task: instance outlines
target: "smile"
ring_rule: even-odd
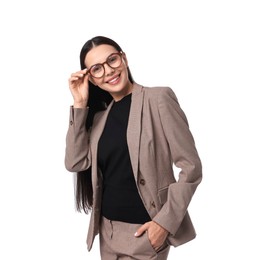
[[[114,85],[118,83],[120,78],[120,75],[117,76],[106,82],[109,84],[110,84]]]

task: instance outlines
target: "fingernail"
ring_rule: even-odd
[[[138,235],[137,231],[134,235],[135,236],[137,236]]]

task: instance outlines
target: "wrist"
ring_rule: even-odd
[[[86,108],[87,104],[87,102],[74,102],[73,107],[76,108]]]

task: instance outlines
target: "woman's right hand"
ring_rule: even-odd
[[[89,86],[88,81],[89,77],[89,73],[87,73],[87,69],[85,69],[71,74],[71,76],[68,81],[69,81],[69,87],[74,100],[74,108],[85,108],[87,104],[89,96]]]

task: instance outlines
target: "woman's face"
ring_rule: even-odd
[[[132,91],[132,85],[128,78],[127,61],[125,54],[124,53],[121,55],[122,61],[118,68],[111,68],[107,63],[103,64],[104,68],[104,75],[100,78],[95,78],[91,76],[89,77],[91,82],[95,85],[98,85],[102,89],[110,93],[116,102],[117,101],[124,97]],[[118,52],[114,47],[109,45],[104,44],[93,48],[87,54],[85,58],[85,64],[88,70],[94,65],[99,64],[106,62],[108,57],[112,54]]]

